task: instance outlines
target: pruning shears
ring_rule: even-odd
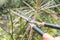
[[[52,40],[54,40],[54,38],[52,36],[50,37],[50,35],[47,34],[40,29],[35,24],[41,25],[41,26],[46,26],[46,27],[54,28],[54,29],[60,29],[60,26],[59,25],[50,24],[42,22],[41,24],[40,22],[33,20],[25,15],[23,14],[18,14],[17,12],[15,12],[12,10],[12,11],[10,10],[12,12],[18,16],[21,17],[24,19],[28,21],[31,27],[42,36],[43,36],[43,38],[45,38],[44,40],[50,40],[49,38],[45,38],[46,36],[52,38]],[[45,35],[47,35],[45,36]],[[59,40],[60,40],[60,39]]]
[[[18,16],[21,17],[29,22],[29,23],[38,24],[38,25],[48,27],[56,29],[60,29],[60,26],[58,25],[51,24],[42,22],[43,23],[33,20],[27,16],[23,14],[18,14],[20,13],[15,12],[12,10],[13,11],[9,10]]]

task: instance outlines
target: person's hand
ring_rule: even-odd
[[[56,37],[55,36],[55,40],[60,40],[60,36]]]
[[[50,35],[46,33],[43,35],[43,40],[60,40],[60,35],[59,37],[55,37],[55,38]]]
[[[55,38],[50,35],[46,33],[43,35],[43,40],[55,40],[53,39]]]

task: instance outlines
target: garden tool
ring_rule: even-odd
[[[38,33],[42,36],[43,40],[54,40],[54,37],[53,37],[48,34],[44,32],[40,29],[37,27],[36,26],[36,25],[30,23],[30,26]]]
[[[38,33],[42,36],[43,40],[60,40],[60,39],[55,38],[50,35],[49,34],[44,32],[35,25],[34,23],[39,24],[42,26],[48,26],[52,28],[59,29],[60,29],[60,27],[57,25],[44,23],[45,22],[41,23],[33,20],[30,20],[32,19],[23,14],[17,14],[19,13],[12,11],[14,10],[9,10],[18,16],[23,18],[28,21],[31,27]]]
[[[9,10],[18,16],[21,17],[26,20],[30,23],[39,24],[37,25],[44,26],[56,29],[60,29],[60,26],[58,25],[51,24],[42,22],[43,23],[33,20],[27,16],[23,14],[19,14],[19,13],[13,11],[13,10]]]

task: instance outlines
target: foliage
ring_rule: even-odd
[[[0,19],[0,40],[42,40],[42,37],[35,31],[30,28],[29,22],[24,19],[23,18],[18,16],[13,13],[17,12],[15,13],[20,14],[26,15],[33,20],[35,20],[39,22],[44,22],[54,24],[60,24],[59,21],[60,23],[60,16],[57,15],[60,15],[60,6],[59,2],[60,2],[59,0],[8,0],[6,3],[6,5],[5,3],[3,7],[2,5],[3,9],[1,13],[0,11],[1,14]],[[59,35],[60,31],[55,29],[44,27],[42,27],[36,24],[41,30],[48,33],[53,36],[57,36],[60,35],[60,33]],[[2,0],[0,0],[0,1],[1,1]],[[7,14],[4,14],[5,13]]]

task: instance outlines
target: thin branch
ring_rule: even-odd
[[[12,35],[11,36],[13,40],[14,40],[13,35],[13,22],[12,15],[9,13],[11,21],[12,31]]]
[[[43,9],[47,9],[56,7],[60,6],[60,4],[56,4],[58,5],[54,5]]]
[[[45,3],[47,1],[45,0],[41,3],[41,5]]]
[[[32,27],[30,27],[30,32],[28,40],[31,40],[32,38]]]
[[[30,8],[34,11],[36,12],[37,11],[26,2],[24,0],[23,3],[24,3]]]
[[[51,5],[50,3],[53,1],[50,1],[45,4],[40,7],[42,8],[46,6]]]
[[[4,28],[6,27],[7,29],[7,26],[0,23],[0,27],[6,32],[9,34],[7,35],[11,35],[11,33],[7,32],[8,31]]]

